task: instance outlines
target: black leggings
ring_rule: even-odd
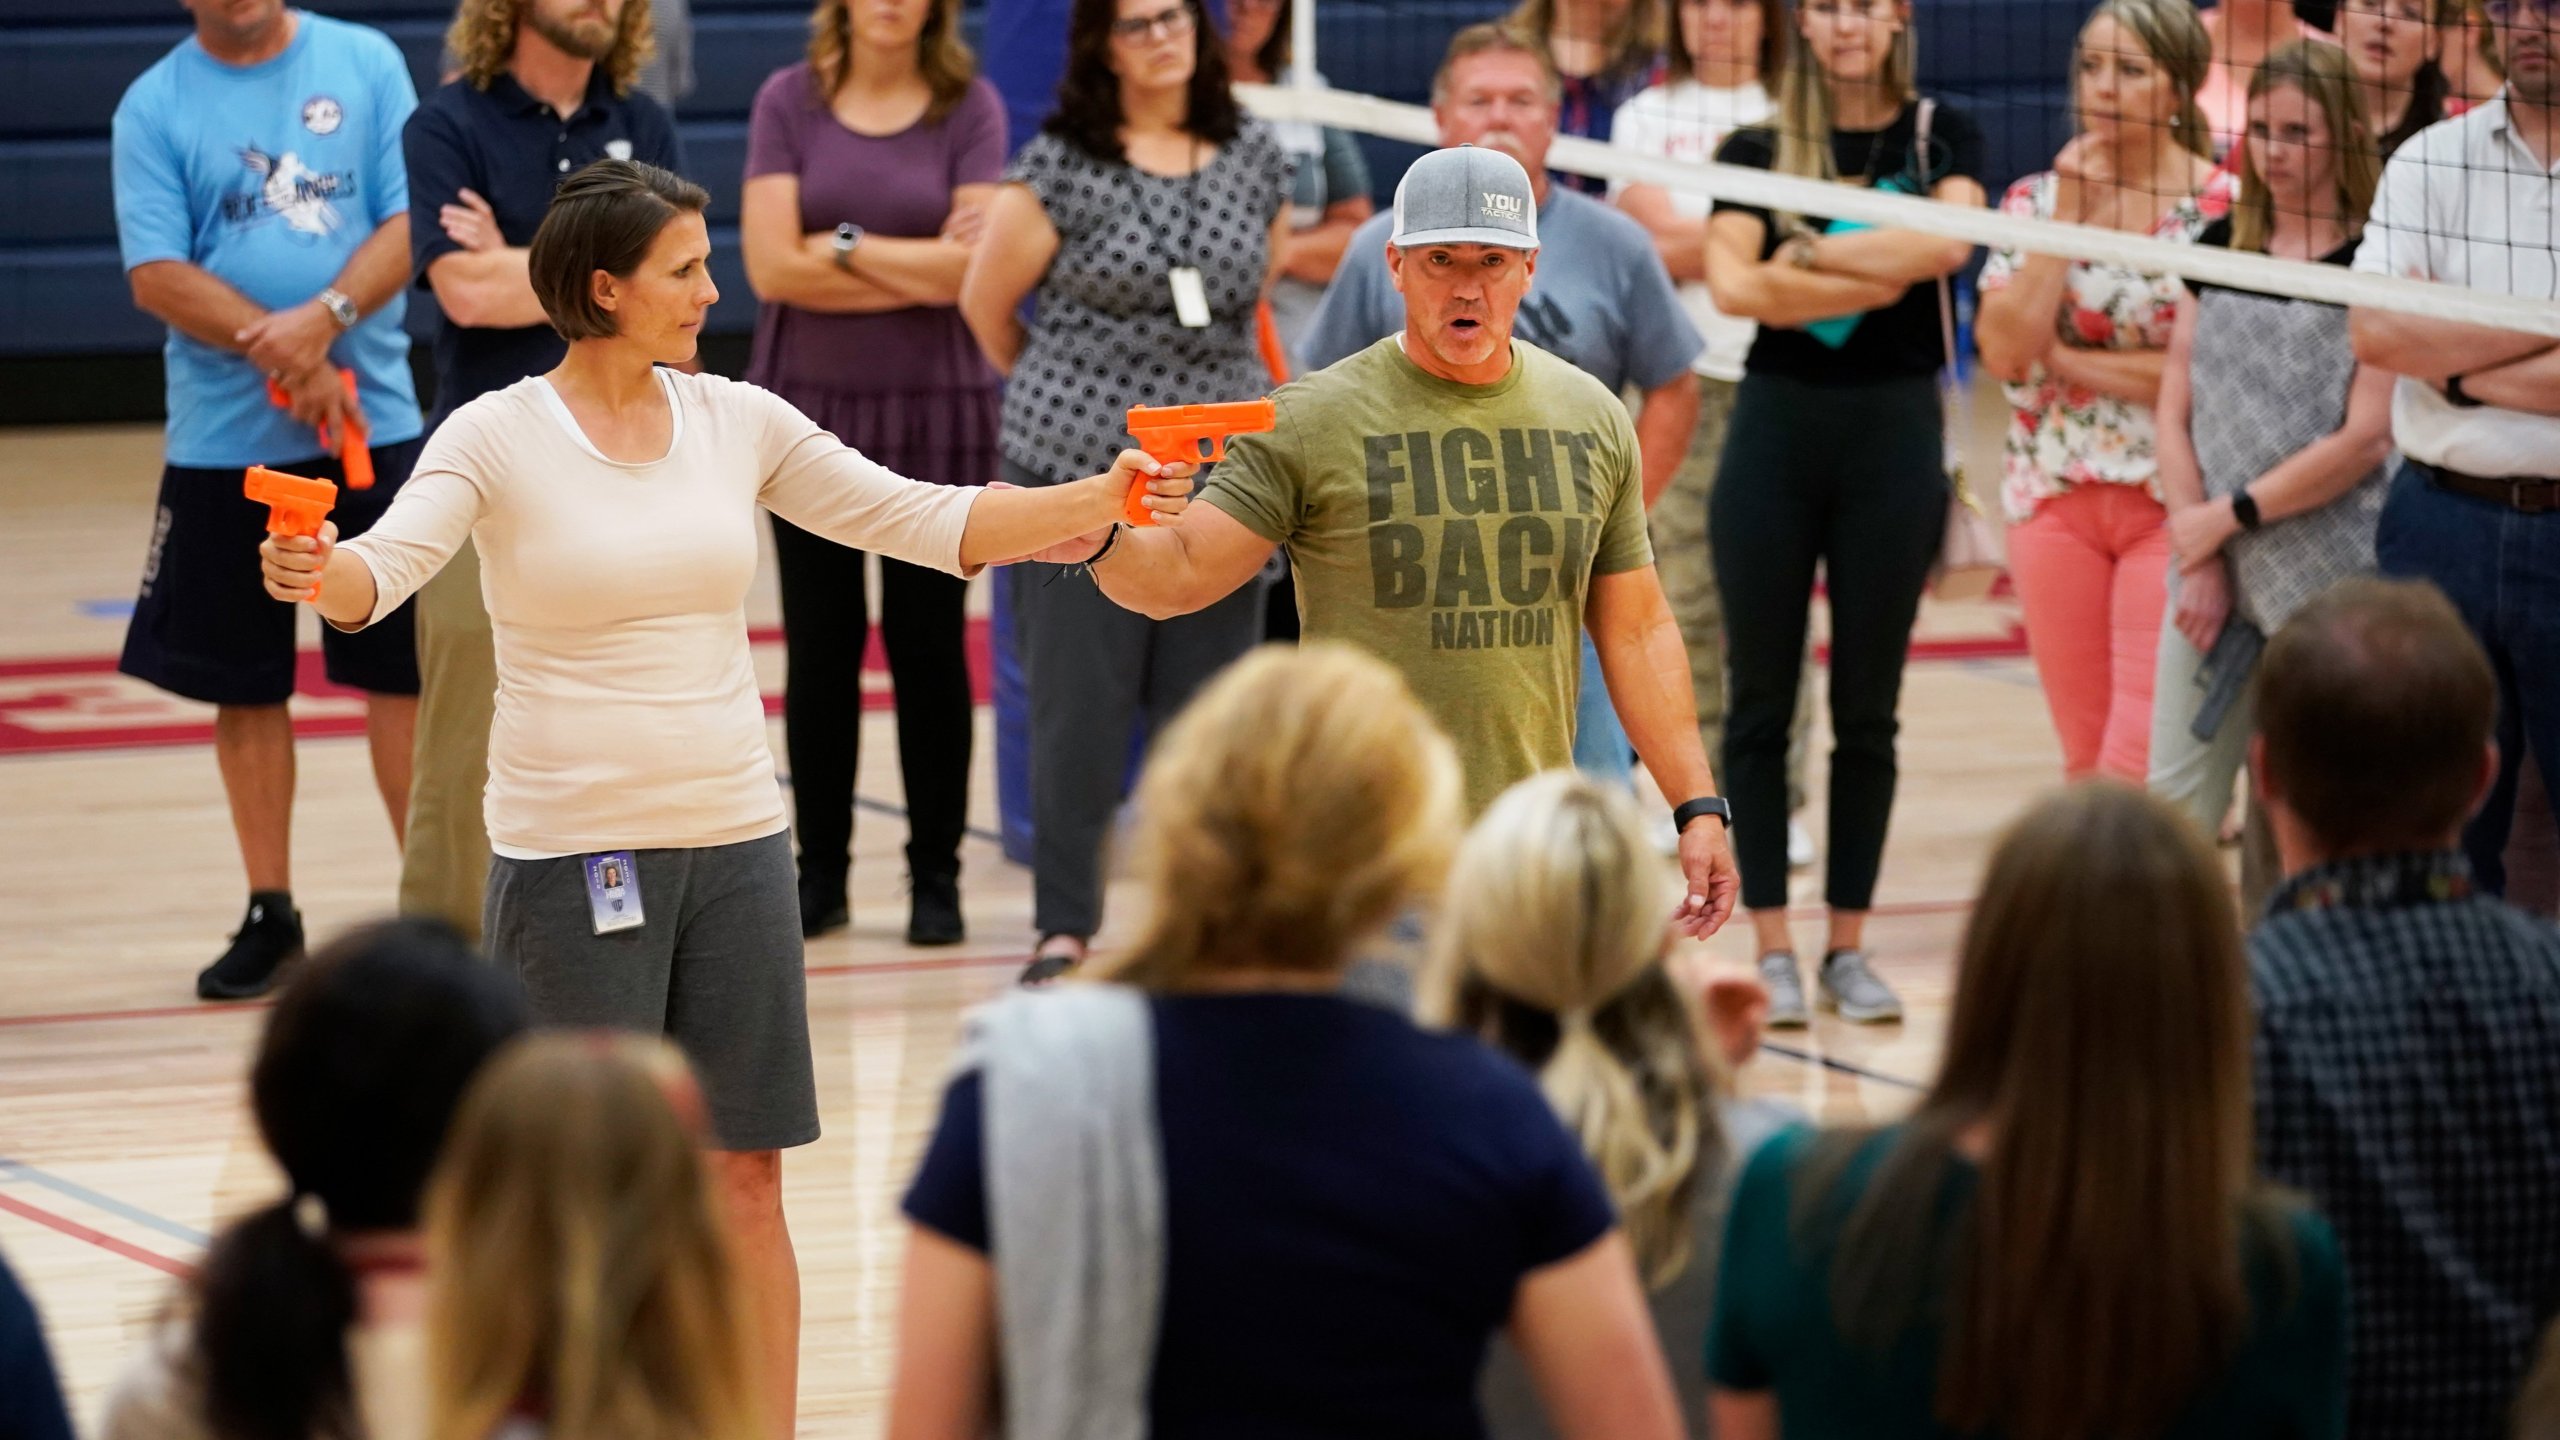
[[[1940,404],[1931,377],[1823,385],[1752,372],[1741,382],[1710,508],[1709,538],[1724,609],[1730,692],[1719,779],[1735,810],[1735,847],[1748,909],[1783,908],[1787,902],[1787,753],[1818,563],[1826,580],[1831,619],[1828,697],[1833,730],[1825,898],[1835,910],[1869,909],[1897,783],[1897,708],[1906,652],[1926,578],[1943,538],[1947,498]]]
[[[773,517],[788,665],[783,716],[802,875],[821,885],[842,884],[848,867],[862,724],[861,668],[870,622],[864,578],[865,553],[816,536]],[[881,631],[893,685],[899,760],[909,819],[908,865],[913,875],[956,875],[965,820],[974,731],[973,699],[965,652],[965,580],[882,556]]]

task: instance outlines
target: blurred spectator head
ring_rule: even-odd
[[[1775,93],[1777,142],[1772,168],[1779,173],[1827,179],[1838,178],[1832,148],[1832,84],[1874,84],[1890,95],[1911,96],[1915,82],[1916,54],[1910,0],[1797,0],[1794,18],[1795,33],[1785,51],[1785,64]]]
[[[911,49],[932,97],[925,117],[927,124],[942,119],[961,103],[977,74],[977,62],[962,33],[961,0],[819,0],[810,16],[811,36],[807,56],[821,95],[833,97],[852,76],[857,43],[881,51]]]
[[[631,94],[641,68],[656,51],[650,0],[461,0],[446,38],[446,50],[460,65],[460,76],[476,88],[486,90],[499,75],[506,72],[526,32],[571,57],[597,64],[618,96]]]
[[[2445,78],[2439,62],[2448,43],[2459,43],[2461,0],[2342,0],[2337,13],[2337,39],[2358,83],[2378,90],[2393,106],[2414,95],[2431,94],[2439,103],[2444,95]],[[2379,125],[2387,123],[2389,116],[2368,116]]]
[[[1107,967],[1112,977],[1154,989],[1179,989],[1231,969],[1333,975],[1349,964],[1354,945],[1439,888],[1462,823],[1460,771],[1451,745],[1393,668],[1367,653],[1337,642],[1253,650],[1204,688],[1156,742],[1137,790],[1133,871],[1153,896],[1154,910],[1126,959]]]
[[[2243,1220],[2256,1217],[2246,960],[2230,888],[2209,845],[2182,813],[2134,789],[2096,781],[2059,792],[2034,805],[1997,843],[1963,938],[1944,1052],[1932,1088],[1880,1158],[1872,1131],[1826,1136],[1797,1199],[1799,1228],[1839,1228],[1831,1299],[1841,1333],[1855,1343],[1892,1345],[1934,1318],[1943,1323],[1935,1418],[1953,1432],[2064,1435],[2161,1433],[2247,1334],[2251,1314],[2240,1245]],[[1960,1156],[1974,1156],[1979,1172],[1952,1232],[1945,1201]],[[1845,1178],[1870,1165],[1873,1177],[1842,1214]],[[2072,1283],[2055,1285],[2054,1264],[2067,1264]]]
[[[1602,1173],[1645,1275],[1657,1286],[1687,1270],[1694,1253],[1693,1201],[1698,1184],[1720,1174],[1722,1140],[1714,1105],[1726,1088],[1720,1058],[1702,1046],[1697,1018],[1664,966],[1679,891],[1630,795],[1575,771],[1559,769],[1524,780],[1499,797],[1460,845],[1447,890],[1464,901],[1446,907],[1435,928],[1430,964],[1420,988],[1425,1020],[1480,1036],[1536,1070],[1545,1093]]]
[[[2361,229],[2379,182],[2382,163],[2343,47],[2324,41],[2295,41],[2273,52],[2255,73],[2248,90],[2248,122],[2234,159],[2241,183],[2232,214],[2232,249],[2265,252],[2276,214],[2339,216],[2351,233]]]
[[[2074,106],[2082,130],[2119,141],[2155,140],[2164,127],[2179,146],[2210,159],[2214,136],[2197,100],[2211,67],[2212,41],[2189,0],[2102,0],[2082,27],[2074,52]]]
[[[1543,46],[1528,34],[1503,23],[1483,23],[1462,28],[1452,37],[1433,81],[1432,102],[1441,146],[1478,145],[1500,150],[1520,162],[1532,177],[1542,177],[1556,131],[1561,92],[1559,78]]]
[[[744,1312],[724,1223],[714,1195],[685,1063],[662,1039],[600,1033],[553,1033],[528,1039],[494,1061],[464,1102],[428,1199],[430,1434],[442,1440],[490,1436],[530,1401],[556,1440],[761,1440]]]
[[[606,159],[590,163],[561,183],[532,240],[528,258],[529,282],[553,329],[568,342],[628,335],[674,345],[684,337],[656,333],[690,317],[708,277],[701,268],[679,276],[670,267],[643,264],[654,248],[681,238],[702,238],[701,216],[708,203],[707,191],[669,171],[637,161]],[[690,218],[693,237],[670,236],[678,221]]]
[[[1043,127],[1098,159],[1125,161],[1121,136],[1128,98],[1171,90],[1186,92],[1185,131],[1212,144],[1224,144],[1238,135],[1244,115],[1233,94],[1222,41],[1195,0],[1073,0],[1057,108]]]
[[[1773,86],[1781,74],[1790,33],[1784,0],[1678,0],[1666,40],[1670,70],[1675,79],[1700,76],[1708,65],[1720,62],[1745,66],[1754,81]]]
[[[1252,70],[1275,79],[1288,67],[1291,58],[1293,10],[1292,0],[1227,0],[1228,27],[1227,46],[1229,56],[1250,61]]]
[[[198,1278],[200,1309],[193,1333],[212,1429],[229,1440],[305,1440],[353,1417],[344,1335],[357,1318],[357,1287],[334,1242],[351,1234],[415,1229],[427,1180],[468,1086],[489,1057],[529,1023],[516,985],[477,957],[455,932],[438,922],[412,919],[361,927],[318,951],[283,993],[265,1028],[250,1074],[250,1099],[261,1136],[286,1178],[288,1195],[240,1219],[217,1239]]]
[[[1603,37],[1607,59],[1596,73],[1613,79],[1644,74],[1663,57],[1667,31],[1665,0],[1619,0]],[[1551,39],[1557,22],[1557,0],[1522,0],[1502,23],[1546,46]]]
[[[2510,99],[2533,106],[2560,105],[2560,72],[2555,72],[2555,49],[2560,49],[2560,17],[2546,0],[2476,0],[2480,16],[2486,21],[2493,50]]]
[[[2294,830],[2317,859],[2361,853],[2448,849],[2494,779],[2497,685],[2487,658],[2449,601],[2427,582],[2367,579],[2345,581],[2304,606],[2268,643],[2255,675],[2258,732],[2252,742],[2252,767],[2281,841]]]
[[[247,49],[255,46],[284,15],[288,7],[285,0],[183,0],[194,19],[198,31],[223,50]]]

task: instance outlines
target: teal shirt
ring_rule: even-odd
[[[1816,1131],[1799,1127],[1763,1146],[1746,1166],[1730,1208],[1705,1356],[1710,1383],[1734,1391],[1775,1391],[1787,1440],[1950,1440],[1932,1414],[1941,1335],[1935,1326],[1917,1328],[1886,1354],[1853,1349],[1833,1321],[1827,1257],[1802,1254],[1791,1234],[1795,1184]],[[2251,1255],[2248,1266],[2258,1323],[2228,1372],[2194,1400],[2161,1440],[2335,1440],[2343,1435],[2347,1305],[2343,1266],[2328,1223],[2306,1208],[2291,1214],[2294,1277],[2286,1304],[2278,1256]],[[1853,1168],[1847,1183],[1862,1189],[1882,1155],[1902,1134],[1889,1128]],[[1943,1198],[1949,1216],[1961,1215],[1978,1172],[1960,1165]]]

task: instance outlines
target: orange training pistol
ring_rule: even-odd
[[[338,488],[328,480],[303,477],[252,465],[246,469],[244,491],[248,499],[268,505],[269,513],[266,528],[270,535],[316,537],[335,502]],[[315,582],[313,599],[318,597]]]
[[[1268,397],[1252,401],[1155,407],[1132,407],[1127,416],[1128,429],[1140,449],[1160,463],[1182,462],[1200,464],[1224,459],[1227,438],[1235,434],[1272,431],[1276,424],[1276,406]],[[1137,526],[1155,525],[1155,513],[1143,504],[1148,482],[1143,478],[1131,487],[1124,504],[1124,523]]]
[[[360,421],[344,426],[345,432],[334,440],[325,421],[317,429],[322,449],[336,453],[350,489],[368,490],[375,484],[375,477],[369,451],[367,430]],[[270,404],[280,409],[290,409],[290,398],[280,383],[272,378],[265,383]],[[352,408],[356,405],[358,394],[357,377],[352,369],[340,368],[337,372]]]

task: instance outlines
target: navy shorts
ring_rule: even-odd
[[[264,589],[257,549],[265,536],[266,508],[244,496],[244,468],[213,469],[165,466],[143,577],[118,669],[176,695],[216,705],[281,705],[296,689],[297,606],[274,600]],[[321,626],[324,669],[328,680],[366,693],[414,696],[419,688],[410,606],[405,603],[377,624],[355,634]],[[361,534],[380,517],[412,469],[424,442],[413,440],[371,448],[377,481],[369,491],[344,489],[342,469],[334,456],[272,467],[341,484],[332,516],[342,540]]]

